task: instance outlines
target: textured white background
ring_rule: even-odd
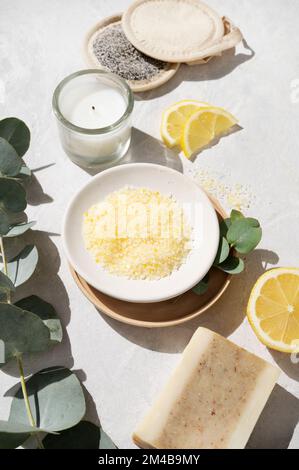
[[[16,116],[25,120],[32,131],[32,144],[26,158],[29,167],[39,169],[29,191],[29,217],[38,221],[34,237],[40,251],[39,269],[34,282],[29,283],[18,293],[20,297],[34,292],[54,304],[62,319],[65,329],[63,344],[27,363],[27,371],[55,365],[63,365],[75,369],[88,392],[88,419],[99,420],[120,448],[133,448],[130,436],[136,424],[149,406],[177,361],[178,357],[198,325],[207,326],[282,368],[281,377],[249,443],[249,447],[299,448],[299,400],[299,364],[292,364],[288,356],[268,350],[256,338],[244,317],[245,306],[253,282],[265,268],[275,265],[299,265],[297,235],[299,230],[298,207],[299,167],[298,152],[298,105],[295,91],[292,99],[292,82],[299,78],[299,3],[295,0],[210,0],[210,4],[229,17],[240,27],[253,53],[241,47],[234,54],[230,52],[204,66],[189,67],[183,66],[173,80],[159,89],[137,96],[133,124],[145,133],[158,138],[161,112],[167,105],[180,99],[193,98],[224,106],[238,117],[243,130],[223,139],[217,146],[202,153],[194,164],[188,162],[187,169],[198,167],[217,170],[225,182],[239,182],[251,187],[256,199],[248,212],[260,219],[264,230],[261,246],[248,260],[246,272],[233,282],[229,290],[214,308],[199,318],[180,327],[155,330],[138,329],[120,324],[101,315],[80,293],[70,275],[61,249],[60,226],[66,204],[78,188],[90,179],[90,175],[70,162],[60,147],[51,108],[52,92],[57,83],[68,74],[85,67],[81,53],[84,34],[97,21],[106,16],[123,10],[131,2],[124,0],[0,0],[0,117]],[[13,367],[8,367],[0,375],[0,418],[6,418],[11,399],[1,397],[18,381]],[[148,158],[153,161],[165,158],[155,143],[147,141]]]

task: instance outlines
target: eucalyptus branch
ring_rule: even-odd
[[[212,268],[216,268],[230,275],[235,275],[239,274],[243,271],[245,266],[244,261],[239,255],[244,255],[248,254],[254,250],[260,241],[262,236],[262,230],[258,220],[250,217],[246,217],[240,212],[236,210],[232,210],[229,218],[224,219],[220,223],[220,237],[218,249]],[[193,289],[193,292],[199,295],[205,294],[209,287],[209,279],[206,275]]]
[[[34,419],[33,416],[30,404],[27,391],[25,378],[24,373],[22,357],[21,355],[17,355],[16,360],[18,365],[20,377],[22,391],[27,414],[30,424],[32,427],[36,427],[36,424]],[[44,447],[37,434],[34,434],[39,449],[44,449]]]
[[[17,355],[16,358],[19,370],[21,385],[26,410],[29,421],[32,427],[36,427],[35,421],[33,417],[28,396],[26,385],[24,374],[23,363],[21,355]],[[4,274],[8,275],[7,263],[4,246],[4,242],[3,237],[0,237],[0,245],[2,257],[3,265]],[[33,434],[37,442],[38,448],[42,449],[44,448],[37,434]],[[7,303],[11,303],[10,291],[7,291]]]
[[[0,246],[2,258],[3,265],[3,269],[5,274],[8,275],[7,262],[4,247],[4,241],[2,235],[0,238]],[[7,298],[7,302],[10,303],[11,303],[11,295],[9,289],[6,294]]]
[[[27,391],[25,379],[24,374],[22,357],[19,354],[16,358],[19,370],[20,377],[22,390],[23,393],[26,410],[28,417],[30,423],[32,427],[36,427],[36,424],[32,414],[32,410],[31,409]]]
[[[74,441],[83,448],[115,448],[115,446],[106,434],[97,426],[82,420],[86,412],[86,403],[81,383],[74,372],[61,366],[45,368],[33,374],[25,381],[23,362],[24,355],[44,352],[62,341],[63,335],[62,325],[55,309],[52,305],[36,295],[31,295],[12,303],[11,292],[30,279],[36,268],[38,261],[38,249],[33,245],[26,245],[21,251],[8,261],[5,252],[5,246],[11,238],[20,236],[33,226],[35,222],[15,223],[13,215],[23,213],[27,205],[27,195],[23,183],[30,178],[31,172],[22,159],[30,144],[30,131],[24,122],[13,117],[0,120],[0,248],[4,267],[0,271],[0,294],[6,297],[0,303],[0,357],[1,365],[16,359],[20,377],[19,387],[11,402],[10,412],[8,421],[0,420],[0,449],[10,449],[20,447],[31,435],[36,440],[38,449],[51,448],[73,448]],[[35,399],[30,402],[28,391],[34,390]],[[42,442],[40,432],[49,432]],[[40,424],[51,422],[50,430]],[[36,415],[40,415],[40,422],[36,423]],[[73,406],[65,406],[72,401]]]

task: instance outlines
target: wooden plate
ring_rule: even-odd
[[[166,301],[147,304],[143,303],[135,303],[122,301],[111,297],[104,294],[92,287],[70,266],[71,273],[76,283],[85,296],[94,304],[96,308],[110,317],[127,324],[148,328],[172,326],[180,324],[196,317],[214,305],[216,301],[220,298],[227,288],[232,277],[218,269],[212,268],[210,272],[209,287],[208,291],[204,294],[199,296],[190,290],[178,297]],[[226,213],[220,205],[214,198],[210,197],[217,212],[219,220],[226,218]]]
[[[92,45],[95,38],[99,31],[108,26],[114,23],[121,23],[122,14],[116,14],[105,18],[97,23],[86,35],[84,43],[84,48],[83,52],[85,60],[88,66],[105,70],[112,71],[101,65],[100,63],[94,55]],[[176,63],[168,63],[165,69],[150,80],[126,80],[133,92],[144,92],[158,87],[170,80],[179,68],[180,64]]]

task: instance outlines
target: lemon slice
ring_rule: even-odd
[[[209,107],[201,108],[193,113],[186,122],[181,137],[181,147],[186,157],[189,158],[195,152],[200,150],[211,142],[215,138],[225,133],[238,122],[236,118],[222,108],[207,106]]]
[[[290,353],[295,352],[299,352],[299,268],[276,268],[268,271],[261,276],[254,286],[250,296],[247,311],[247,315],[250,323],[259,339],[267,346],[278,351]]]
[[[163,140],[168,147],[172,147],[179,144],[180,142],[183,129],[186,122],[191,115],[203,107],[211,106],[207,103],[195,100],[183,100],[176,103],[168,108],[163,112],[161,126],[161,136]]]

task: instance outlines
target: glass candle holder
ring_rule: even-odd
[[[99,169],[111,166],[120,160],[128,150],[131,138],[131,118],[134,102],[132,91],[125,81],[114,74],[96,69],[89,69],[76,72],[63,79],[56,88],[53,95],[53,110],[57,120],[60,139],[64,150],[71,160],[79,166],[91,169]]]

